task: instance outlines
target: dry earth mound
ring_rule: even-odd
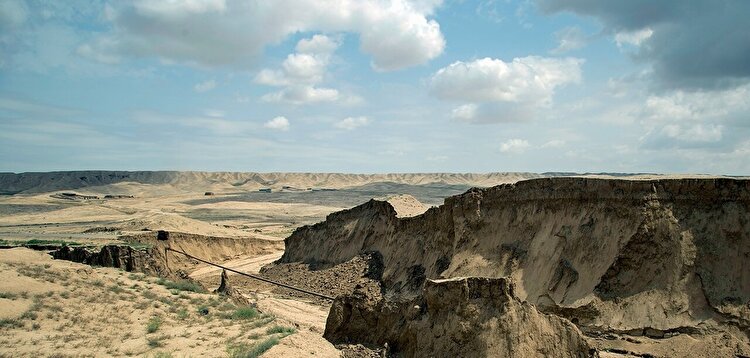
[[[395,209],[397,213],[397,217],[411,217],[420,215],[424,213],[428,209],[429,208],[413,196],[406,194],[397,195],[385,198],[385,202],[386,201]]]
[[[319,265],[336,265],[364,252],[375,251],[382,253],[384,265],[382,281],[387,293],[410,297],[418,297],[427,279],[470,276],[511,277],[517,284],[516,294],[522,299],[573,320],[585,331],[614,332],[662,338],[681,333],[709,334],[732,330],[730,342],[736,354],[748,355],[747,335],[750,324],[750,276],[746,264],[750,255],[750,181],[729,179],[612,180],[584,178],[549,178],[532,180],[485,189],[475,189],[445,200],[445,204],[412,218],[398,218],[390,203],[374,200],[349,210],[330,214],[325,222],[300,228],[285,240],[286,250],[281,262],[315,262]]]

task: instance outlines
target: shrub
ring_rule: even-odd
[[[291,327],[285,327],[276,325],[267,329],[267,334],[274,334],[279,333],[284,335],[284,336],[292,334],[296,332],[296,329]]]
[[[232,315],[231,318],[237,320],[247,320],[257,318],[258,314],[257,310],[252,307],[246,306],[248,307],[245,307],[237,308]]]
[[[209,314],[209,310],[207,306],[203,305],[205,306],[202,306],[198,307],[197,311],[201,316],[205,316]]]
[[[0,298],[10,299],[13,300],[17,298],[17,295],[13,293],[5,292],[0,292]]]
[[[156,281],[156,283],[162,285],[171,290],[186,291],[201,293],[205,291],[203,287],[196,283],[188,280],[172,281],[161,278]]]
[[[161,319],[158,317],[153,317],[148,322],[146,327],[147,333],[153,333],[157,331],[161,325],[162,323]]]
[[[153,348],[160,347],[164,346],[164,343],[162,341],[166,338],[168,338],[165,336],[161,336],[157,337],[151,337],[147,338],[147,342],[149,346],[149,347]]]

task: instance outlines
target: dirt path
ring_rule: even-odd
[[[261,267],[278,259],[283,255],[283,251],[259,256],[250,256],[224,262],[219,264],[242,272],[253,273],[258,273]],[[190,277],[195,279],[200,278],[204,278],[210,276],[219,276],[222,269],[214,266],[204,265],[190,273]],[[229,273],[230,275],[234,275],[233,273]]]
[[[339,357],[340,353],[334,346],[322,337],[330,307],[308,302],[302,299],[281,298],[278,294],[272,292],[273,286],[242,278],[230,278],[230,285],[247,293],[246,296],[251,302],[255,302],[259,311],[277,318],[277,322],[285,326],[291,326],[297,329],[296,333],[286,337],[262,356],[267,357]],[[280,258],[284,251],[280,251],[270,254],[255,256],[246,256],[218,263],[224,266],[244,272],[257,274],[262,267]],[[213,266],[203,265],[190,273],[190,277],[205,283],[217,280],[221,273],[221,269]],[[228,275],[237,277],[239,275],[230,273]]]
[[[259,295],[257,303],[260,311],[275,315],[280,321],[287,322],[297,327],[297,333],[284,339],[276,346],[262,356],[266,357],[339,357],[340,353],[333,345],[322,337],[330,307],[324,307],[297,300],[277,298],[270,295]]]

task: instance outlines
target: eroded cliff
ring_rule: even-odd
[[[650,329],[661,333],[695,326],[700,330],[712,330],[718,325],[731,325],[746,332],[750,318],[750,272],[746,264],[750,255],[750,180],[722,179],[616,180],[581,178],[546,178],[473,190],[446,199],[444,204],[414,218],[398,218],[389,203],[373,200],[355,208],[329,215],[325,222],[300,228],[285,240],[286,250],[281,262],[314,262],[322,266],[341,263],[362,252],[375,251],[382,253],[384,266],[382,282],[386,293],[407,297],[418,297],[426,280],[467,276],[508,277],[517,283],[516,294],[522,299],[576,321],[581,326],[617,331]]]

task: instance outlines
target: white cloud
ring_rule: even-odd
[[[278,102],[289,103],[297,105],[318,103],[323,102],[333,102],[338,100],[340,96],[338,90],[327,88],[318,88],[310,86],[292,86],[277,92],[270,93],[262,96],[261,99],[266,102]]]
[[[467,121],[471,120],[475,118],[477,114],[477,104],[466,104],[458,107],[452,110],[451,117],[455,119]]]
[[[353,102],[349,96],[340,96],[338,90],[330,88],[316,87],[315,85],[323,81],[327,74],[327,69],[332,53],[339,47],[339,42],[327,36],[318,34],[308,39],[303,39],[298,42],[295,53],[288,55],[281,65],[280,70],[263,69],[253,79],[257,83],[271,86],[284,87],[282,90],[264,95],[261,99],[267,102],[283,102],[297,105],[340,101],[346,103]]]
[[[0,111],[7,111],[17,113],[22,115],[25,117],[30,115],[36,117],[40,117],[44,118],[55,117],[69,116],[82,113],[80,110],[55,106],[33,101],[29,101],[6,97],[0,97]]]
[[[309,39],[303,39],[299,41],[296,47],[296,53],[289,54],[283,62],[280,70],[263,69],[256,76],[254,80],[256,83],[274,86],[287,86],[318,83],[322,81],[325,75],[332,54],[339,47],[339,42],[324,35],[318,34]]]
[[[105,18],[113,22],[112,30],[102,35],[116,45],[111,48],[95,48],[102,51],[114,51],[118,54],[135,57],[156,57],[170,62],[204,66],[227,66],[245,68],[252,67],[266,45],[278,43],[293,34],[312,31],[357,33],[359,37],[361,50],[372,57],[372,66],[379,70],[395,70],[424,63],[440,55],[444,50],[445,42],[438,23],[428,18],[442,1],[374,0],[347,0],[323,2],[316,0],[282,0],[272,1],[250,0],[214,0],[210,1],[188,0],[154,1],[141,0],[133,2],[114,2],[110,7]]]
[[[724,128],[722,125],[708,124],[694,124],[690,125],[676,124],[670,124],[655,128],[648,132],[641,139],[642,146],[648,149],[677,148],[684,148],[714,146],[722,140]]]
[[[286,131],[290,128],[290,124],[287,118],[286,118],[282,116],[278,116],[269,121],[264,124],[264,127],[271,129],[277,130]]]
[[[662,121],[687,120],[707,120],[721,118],[730,118],[738,116],[743,116],[746,111],[750,110],[750,84],[732,89],[717,91],[690,91],[676,90],[663,95],[653,95],[648,97],[641,115],[642,119]]]
[[[304,39],[300,40],[296,46],[295,50],[300,53],[319,54],[330,54],[334,52],[340,45],[338,41],[324,35],[318,34],[309,39]]]
[[[475,122],[495,122],[524,120],[534,116],[539,109],[550,105],[556,88],[567,84],[580,82],[582,60],[573,58],[547,58],[532,56],[516,59],[507,63],[498,59],[485,58],[467,62],[458,61],[437,71],[430,79],[430,93],[440,99],[471,102],[453,109],[451,118]]]
[[[216,110],[205,110],[203,116],[197,115],[187,115],[189,116],[167,114],[153,111],[142,111],[133,112],[132,120],[142,126],[139,127],[148,128],[145,126],[158,126],[151,129],[155,131],[164,130],[173,130],[178,131],[174,126],[179,126],[189,128],[197,128],[203,133],[210,133],[224,137],[245,136],[253,132],[257,128],[257,124],[244,120],[232,120],[224,118],[225,112]]]
[[[133,5],[137,9],[144,14],[167,17],[168,18],[175,18],[187,16],[193,14],[224,13],[227,8],[226,0],[172,0],[158,1],[136,0]]]
[[[627,44],[635,46],[640,46],[643,42],[652,37],[654,33],[652,29],[647,27],[639,30],[631,31],[625,31],[616,33],[614,38],[616,43],[618,47],[622,47]]]
[[[579,27],[566,27],[554,33],[559,45],[554,49],[549,52],[553,54],[559,54],[578,49],[584,47],[588,41],[587,37]]]
[[[443,99],[473,101],[529,102],[544,103],[549,102],[557,87],[566,84],[580,82],[582,60],[573,58],[546,58],[534,56],[516,58],[511,62],[507,63],[499,59],[485,58],[469,62],[458,61],[437,71],[431,78],[430,89],[435,96]]]
[[[217,83],[215,80],[211,79],[197,84],[193,87],[196,92],[202,93],[207,92],[214,89],[217,85]]]
[[[519,139],[510,139],[507,141],[502,143],[500,147],[500,151],[504,153],[512,153],[519,154],[523,152],[531,146],[527,140]]]
[[[362,126],[366,126],[369,122],[368,118],[362,116],[360,117],[349,117],[345,118],[338,122],[334,123],[334,127],[341,129],[348,130],[352,130]]]

